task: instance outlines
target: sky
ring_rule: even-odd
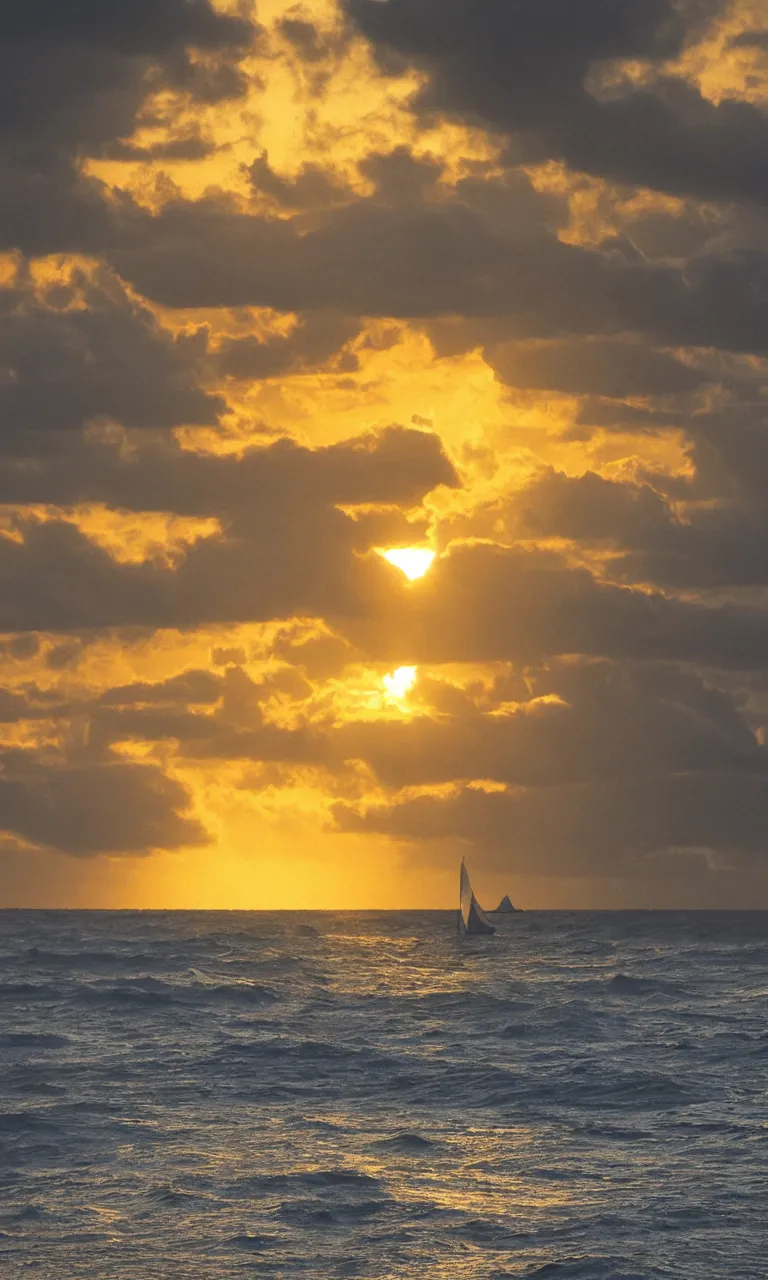
[[[0,23],[0,905],[37,907],[368,908],[455,906],[461,856],[486,906],[506,892],[524,908],[768,907],[768,25],[762,0],[264,0],[132,0],[132,4],[8,0]]]

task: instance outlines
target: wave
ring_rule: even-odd
[[[252,1253],[260,1253],[267,1249],[274,1248],[284,1244],[284,1238],[272,1235],[242,1233],[230,1239],[228,1243],[234,1248]]]
[[[639,1269],[630,1259],[612,1257],[601,1255],[584,1255],[560,1261],[546,1263],[531,1270],[516,1274],[515,1280],[676,1280],[681,1280],[681,1273],[655,1267]],[[496,1280],[502,1280],[508,1273],[496,1272]]]
[[[29,1033],[19,1032],[15,1033],[0,1034],[0,1049],[7,1048],[55,1049],[64,1047],[71,1043],[71,1039],[65,1036],[42,1033]]]
[[[25,1111],[17,1112],[0,1112],[0,1134],[29,1134],[48,1133],[60,1130],[60,1126],[45,1112]]]
[[[259,913],[9,914],[0,917],[0,1185],[8,1194],[0,1212],[0,1268],[102,1280],[231,1279],[242,1274],[333,1280],[340,1275],[592,1280],[753,1280],[763,1274],[763,1161],[760,1099],[768,1090],[765,978],[752,962],[768,920],[539,913],[519,918],[489,946],[460,952],[449,913],[266,917]]]
[[[155,979],[123,979],[119,984],[104,985],[84,984],[77,986],[71,994],[76,1001],[103,1007],[138,1006],[146,1008],[165,1007],[175,1002],[176,990],[171,985]]]
[[[327,1192],[342,1189],[346,1191],[362,1191],[369,1195],[373,1190],[381,1190],[383,1185],[379,1178],[361,1171],[337,1167],[322,1169],[292,1171],[251,1177],[236,1185],[238,1195],[252,1196],[258,1194],[297,1194],[301,1192]]]
[[[385,1152],[395,1152],[399,1154],[421,1156],[429,1155],[439,1145],[417,1133],[403,1132],[389,1138],[380,1140],[372,1144],[372,1149]]]
[[[501,1250],[515,1248],[519,1248],[521,1242],[531,1238],[531,1233],[513,1230],[510,1226],[496,1221],[474,1218],[470,1218],[465,1221],[446,1228],[449,1234],[480,1249]]]
[[[261,1006],[277,1003],[281,998],[278,992],[269,987],[257,983],[244,981],[233,983],[218,983],[208,981],[198,984],[195,990],[185,987],[175,989],[183,996],[196,1000],[201,997],[207,1002],[221,1001],[231,1003],[242,1003]]]
[[[5,999],[10,1001],[25,1000],[39,1000],[54,1001],[59,999],[61,994],[60,988],[48,983],[44,984],[38,984],[26,982],[10,982],[8,983],[0,983],[0,999]]]
[[[588,1108],[622,1108],[642,1110],[668,1110],[692,1105],[703,1100],[698,1092],[667,1075],[660,1073],[636,1071],[617,1072],[597,1072],[592,1079],[569,1078],[556,1087],[550,1086],[552,1096],[564,1105]]]
[[[145,1194],[148,1200],[163,1206],[174,1207],[184,1207],[199,1201],[200,1197],[194,1192],[188,1190],[176,1188],[170,1185],[161,1185],[150,1188]]]
[[[656,978],[643,978],[621,973],[613,975],[608,984],[611,990],[626,995],[649,995],[657,994],[679,996],[684,990],[683,985]],[[687,992],[689,996],[693,993]]]
[[[33,967],[74,968],[102,967],[104,966],[117,967],[126,962],[133,967],[141,967],[142,963],[153,963],[155,958],[136,955],[124,955],[118,952],[78,950],[72,951],[56,951],[44,950],[37,947],[30,947],[26,953],[26,957]]]

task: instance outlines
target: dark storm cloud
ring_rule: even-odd
[[[487,225],[497,232],[504,232],[515,226],[519,227],[540,225],[552,230],[564,227],[569,221],[568,200],[564,194],[536,190],[527,174],[522,169],[505,169],[501,175],[494,172],[465,177],[456,182],[455,192],[458,199],[479,214]]]
[[[564,663],[528,671],[527,680],[532,701],[483,710],[460,693],[435,716],[417,716],[407,723],[353,723],[339,733],[341,749],[369,764],[381,784],[400,793],[372,805],[343,803],[334,808],[340,830],[383,833],[412,844],[459,840],[492,865],[508,866],[511,831],[514,835],[515,871],[522,874],[629,877],[648,873],[648,858],[685,849],[711,851],[744,865],[765,859],[765,824],[768,813],[768,759],[732,695],[706,684],[695,672],[665,664]],[[416,796],[402,789],[455,783],[454,792]]]
[[[677,410],[643,404],[631,404],[618,400],[596,396],[586,396],[580,401],[570,433],[575,438],[588,437],[595,428],[621,433],[640,434],[648,433],[653,434],[661,432],[684,429],[690,421],[691,404],[683,404]]]
[[[353,658],[353,650],[343,638],[326,631],[308,634],[302,629],[286,628],[277,637],[273,646],[275,656],[294,665],[311,679],[325,680],[340,675]]]
[[[121,691],[109,691],[93,711],[89,743],[102,745],[127,740],[177,739],[182,756],[332,766],[337,772],[352,761],[364,761],[384,787],[397,790],[478,779],[517,786],[550,786],[709,770],[765,772],[768,760],[730,694],[707,685],[693,671],[665,665],[573,663],[529,670],[523,702],[482,707],[467,693],[436,679],[420,681],[412,697],[414,713],[408,720],[369,719],[338,725],[331,721],[284,728],[265,719],[262,708],[275,692],[268,681],[254,684],[243,672],[232,671],[220,703],[210,715],[185,713],[170,701],[160,710],[165,690],[158,685],[138,708],[147,691],[138,685],[135,703]],[[312,693],[310,685],[296,691],[300,698]]]
[[[406,721],[371,721],[348,724],[332,737],[335,751],[345,757],[365,760],[385,787],[398,789],[480,779],[516,786],[551,786],[705,770],[760,772],[768,771],[768,759],[728,694],[706,686],[697,674],[677,667],[598,663],[556,665],[527,673],[533,699],[514,705],[480,710],[469,697],[455,700],[449,715],[439,692],[440,714],[416,715]]]
[[[663,497],[648,484],[614,481],[589,471],[576,478],[550,469],[519,492],[505,507],[501,514],[512,536],[563,537],[589,544],[605,541],[624,546],[643,544],[649,546],[656,540],[662,545],[676,519]]]
[[[116,742],[174,740],[182,757],[191,760],[235,760],[320,766],[340,759],[323,727],[300,725],[288,729],[267,720],[263,707],[272,699],[300,701],[313,693],[312,687],[299,671],[286,667],[255,682],[241,668],[231,667],[220,677],[201,671],[188,671],[173,679],[155,684],[140,683],[106,691],[97,704],[90,707],[88,747],[100,757]]]
[[[746,199],[764,203],[768,198],[768,180],[763,159],[768,143],[768,116],[756,106],[726,98],[715,106],[690,84],[664,73],[663,61],[674,57],[725,6],[720,2],[674,5],[667,0],[580,0],[422,0],[346,0],[346,10],[386,61],[396,68],[411,66],[427,75],[427,84],[415,101],[422,110],[435,110],[514,135],[520,154],[533,162],[553,158],[598,176],[684,195],[725,200]],[[616,60],[647,61],[655,71],[649,82],[602,89],[599,68]]]
[[[118,139],[113,145],[104,151],[102,157],[121,161],[146,162],[158,160],[185,161],[201,160],[214,153],[217,149],[215,142],[205,138],[198,132],[188,132],[166,140],[146,145],[141,145]]]
[[[667,876],[655,859],[660,855],[699,850],[717,853],[741,871],[765,866],[768,819],[768,777],[763,773],[707,772],[664,776],[642,775],[605,783],[539,787],[491,793],[465,786],[448,797],[423,796],[374,806],[364,810],[337,803],[334,812],[340,830],[386,834],[406,842],[462,841],[489,864],[509,870],[512,847],[516,873],[549,876],[628,876],[649,874],[648,860],[654,858],[655,878]]]
[[[731,47],[756,49],[761,51],[768,52],[768,30],[754,30],[740,33],[730,41]]]
[[[682,210],[678,209],[673,212],[642,208],[633,211],[622,219],[622,232],[646,259],[675,259],[684,261],[703,250],[718,238],[731,236],[738,223],[735,215],[729,208],[726,212],[716,206],[704,206],[688,200]]]
[[[415,430],[393,428],[313,451],[286,441],[238,457],[206,455],[183,450],[173,442],[126,449],[83,438],[79,446],[29,466],[23,459],[6,462],[2,495],[5,501],[67,505],[95,501],[138,512],[158,511],[220,519],[223,532],[198,540],[173,566],[157,560],[120,564],[69,521],[17,520],[17,537],[0,537],[0,629],[9,631],[114,626],[193,626],[207,621],[248,620],[361,612],[369,590],[386,596],[399,574],[377,557],[367,561],[358,556],[384,528],[341,512],[336,504],[416,504],[438,484],[456,485],[455,474],[435,435]]]
[[[0,777],[0,828],[36,846],[76,856],[143,853],[151,849],[171,849],[206,841],[206,832],[196,820],[186,815],[190,799],[184,787],[152,766],[119,762],[81,765],[50,765],[25,752],[12,752],[3,756]]]
[[[612,480],[589,471],[577,478],[549,470],[508,500],[492,509],[493,518],[502,522],[508,538],[569,538],[579,545],[608,548],[616,555],[607,570],[627,582],[648,582],[667,588],[716,588],[759,586],[768,582],[768,510],[764,488],[768,475],[768,426],[744,422],[727,432],[727,411],[723,423],[713,426],[710,415],[693,416],[688,425],[693,437],[690,453],[697,467],[694,475],[682,481],[661,475],[652,477],[654,484],[628,480]]]
[[[241,19],[224,16],[216,12],[208,0],[133,0],[130,6],[104,4],[101,0],[80,0],[76,6],[63,7],[57,0],[7,0],[0,14],[0,39],[11,42],[56,43],[82,45],[95,50],[113,51],[127,57],[167,55],[169,51],[190,46],[202,49],[217,49],[228,45],[244,45],[250,37],[250,25]]]
[[[286,336],[275,336],[262,340],[253,336],[225,339],[217,349],[213,362],[218,373],[238,379],[256,380],[308,371],[324,365],[341,352],[347,343],[360,333],[361,323],[354,318],[331,312],[302,314],[295,329]]]
[[[40,691],[33,687],[26,687],[20,690],[0,686],[0,724],[18,723],[22,721],[44,717],[57,713],[57,705],[61,705],[60,701],[55,695],[52,697],[40,696]]]
[[[388,152],[371,152],[361,161],[359,168],[364,177],[374,184],[376,199],[385,203],[420,206],[428,195],[434,192],[435,185],[441,176],[443,167],[441,162],[431,157],[415,157],[407,146],[400,146]]]
[[[383,661],[422,663],[503,661],[536,662],[549,655],[577,654],[626,659],[672,660],[735,669],[762,669],[768,659],[768,616],[762,608],[703,604],[601,582],[584,569],[572,567],[557,554],[479,543],[455,547],[397,601],[369,611],[367,618],[345,620],[339,629],[363,651]]]
[[[756,451],[755,461],[759,466],[760,444],[768,419],[767,379],[764,366],[760,365],[759,376],[737,377],[732,369],[718,372],[714,365],[699,365],[698,370],[703,381],[719,382],[728,393],[708,400],[707,396],[654,397],[651,393],[631,403],[599,396],[584,396],[579,403],[572,428],[574,438],[588,434],[589,428],[600,428],[614,432],[635,434],[684,431],[688,439],[692,460],[702,466],[708,442],[714,442],[716,452],[722,449],[725,454]],[[716,485],[710,489],[710,497],[731,483],[730,470],[722,457],[723,470]]]
[[[154,561],[120,564],[73,525],[59,521],[18,523],[20,537],[0,539],[0,629],[5,630],[77,630],[96,627],[189,627],[206,623],[252,621],[297,617],[326,618],[364,657],[396,664],[501,661],[536,662],[549,655],[580,654],[626,659],[674,660],[737,670],[763,669],[768,661],[768,614],[761,606],[707,605],[604,583],[556,556],[482,544],[455,547],[420,583],[409,585],[376,555],[359,557],[355,522],[332,508],[312,507],[302,511],[255,513],[242,530],[197,541],[173,566]]]
[[[160,328],[150,310],[128,296],[121,283],[104,270],[90,276],[76,271],[65,284],[38,289],[21,279],[17,285],[0,291],[0,449],[4,433],[14,437],[35,431],[77,428],[96,418],[110,418],[127,427],[166,427],[215,423],[226,402],[201,388],[196,364],[201,352],[201,342],[183,337],[176,340]]]
[[[223,679],[204,669],[191,669],[162,682],[138,682],[109,689],[100,698],[101,704],[107,706],[128,706],[139,703],[155,704],[160,703],[209,704],[217,702],[221,696]]]
[[[108,4],[93,0],[73,6],[50,0],[8,0],[0,14],[0,245],[33,253],[101,249],[112,236],[110,216],[98,185],[80,176],[79,159],[106,151],[119,139],[130,135],[153,74],[156,85],[173,84],[204,100],[242,91],[244,86],[235,65],[255,33],[249,22],[215,12],[208,0],[134,0],[129,4]],[[214,61],[201,67],[190,60],[189,50],[202,50]]]
[[[35,634],[26,633],[0,641],[0,655],[4,660],[19,661],[24,662],[36,657],[40,650],[40,640]]]
[[[277,30],[295,49],[300,55],[303,61],[309,64],[319,63],[331,55],[339,53],[348,42],[350,32],[342,30],[331,31],[323,30],[294,10],[291,16],[280,19],[276,25]]]
[[[193,627],[207,622],[245,620],[264,621],[274,618],[358,611],[366,573],[355,557],[351,523],[344,515],[313,511],[306,523],[263,519],[257,534],[208,537],[191,547],[176,568],[149,561],[138,564],[120,564],[71,524],[57,521],[20,523],[21,542],[4,537],[0,542],[0,629],[75,630],[91,627]]]
[[[270,165],[267,152],[263,152],[246,170],[252,187],[255,192],[270,199],[279,209],[304,210],[325,207],[353,199],[353,193],[339,181],[333,173],[319,165],[311,163],[304,164],[295,177],[286,178],[278,174]]]
[[[94,710],[89,719],[89,750],[98,758],[106,754],[113,745],[120,742],[163,742],[170,741],[180,744],[183,753],[188,743],[202,743],[208,738],[221,732],[211,716],[168,706],[164,707],[125,707]]]
[[[768,482],[768,398],[747,406],[727,406],[719,412],[698,415],[690,422],[691,457],[695,467],[695,496],[706,498],[725,496],[748,508],[764,508]]]
[[[499,319],[491,329],[466,329],[466,345],[573,334],[644,333],[661,346],[719,346],[727,350],[762,351],[768,349],[768,254],[749,250],[705,256],[681,266],[646,262],[629,242],[599,250],[563,242],[543,224],[493,226],[479,210],[455,199],[436,205],[390,204],[373,197],[328,212],[309,230],[300,221],[243,214],[216,199],[170,203],[156,216],[129,214],[124,221],[121,243],[110,255],[118,271],[144,294],[169,307],[260,305],[288,311],[337,310],[346,314],[411,318],[456,316]]]
[[[545,345],[509,344],[487,348],[483,356],[503,382],[518,388],[561,391],[579,395],[596,394],[608,397],[659,396],[692,391],[706,382],[720,381],[717,372],[691,366],[667,354],[638,343],[593,339],[552,342]]]
[[[226,524],[256,530],[271,523],[299,526],[320,508],[375,504],[414,507],[437,485],[458,486],[458,477],[436,433],[394,426],[312,450],[285,438],[269,446],[248,448],[240,455],[219,455],[182,448],[175,439],[106,440],[92,437],[64,438],[60,450],[40,455],[34,467],[18,456],[0,460],[0,503],[70,506],[80,503],[103,503],[132,512],[159,511],[188,516],[219,516]]]

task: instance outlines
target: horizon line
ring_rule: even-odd
[[[365,907],[328,908],[214,907],[70,907],[0,906],[0,914],[12,912],[66,913],[197,914],[309,914],[318,915],[371,914],[455,914],[459,908],[415,907],[402,908],[394,907],[381,908]],[[536,907],[515,909],[514,916],[544,913],[581,914],[640,914],[707,913],[712,914],[735,913],[768,913],[768,906],[694,907],[680,905],[659,907]],[[490,915],[499,914],[491,910]]]

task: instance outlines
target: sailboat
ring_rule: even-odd
[[[474,895],[464,860],[462,858],[460,878],[459,932],[463,935],[493,935],[496,931]]]
[[[504,914],[515,913],[520,910],[513,905],[508,895],[505,895],[502,899],[497,907],[491,914]]]

